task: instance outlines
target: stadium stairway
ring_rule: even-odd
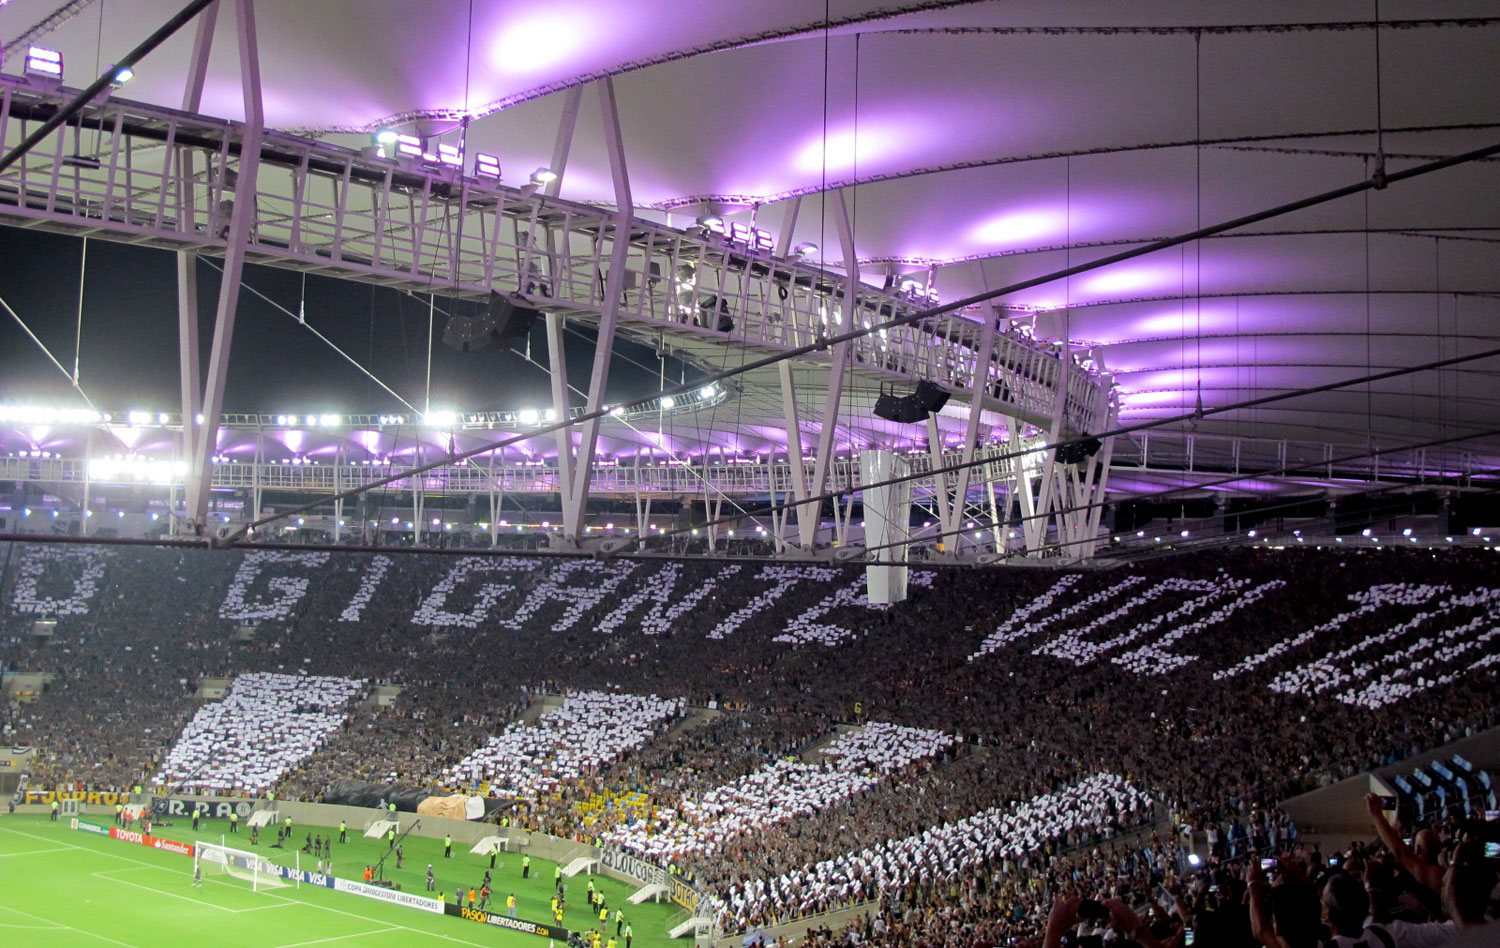
[[[582,872],[587,871],[592,875],[599,870],[600,864],[598,859],[590,857],[580,857],[570,861],[562,871],[562,875],[570,878]]]
[[[565,696],[558,694],[544,694],[533,700],[531,704],[520,716],[518,723],[529,726],[534,726],[542,714],[560,708],[563,704]]]
[[[669,890],[665,885],[653,883],[642,887],[628,897],[627,901],[633,904],[642,904],[648,900],[659,902],[669,894]]]
[[[688,731],[704,725],[720,716],[723,712],[714,709],[700,708],[693,708],[688,715],[668,729],[659,740],[664,741],[674,740],[680,735]]]
[[[802,748],[798,753],[798,757],[802,762],[812,764],[822,763],[824,759],[821,749],[847,734],[857,733],[864,728],[860,725],[837,724],[831,733],[815,740]]]
[[[367,827],[363,834],[367,838],[379,838],[383,836],[390,830],[399,828],[397,822],[389,820],[376,820]]]
[[[751,939],[757,939],[763,944],[790,944],[805,936],[811,930],[825,928],[838,931],[867,914],[872,915],[878,914],[881,908],[881,900],[858,901],[847,906],[824,913],[805,916],[780,924],[756,929],[751,933],[725,935],[714,940],[712,948],[740,948],[744,945],[756,943]]]
[[[712,919],[700,916],[691,916],[669,929],[668,936],[673,939],[696,933],[701,929],[706,931],[712,924]]]
[[[1279,807],[1289,814],[1298,827],[1302,841],[1320,844],[1324,852],[1344,847],[1355,840],[1368,840],[1371,830],[1364,806],[1364,795],[1388,784],[1394,776],[1411,772],[1418,766],[1434,760],[1446,760],[1456,753],[1472,762],[1476,767],[1493,772],[1500,771],[1500,726],[1433,748],[1401,761],[1293,796],[1280,802]]]
[[[507,837],[491,835],[480,840],[468,851],[473,855],[488,855],[492,849],[498,852],[508,852]]]

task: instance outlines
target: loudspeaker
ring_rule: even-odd
[[[1070,464],[1082,463],[1095,454],[1102,448],[1102,444],[1097,438],[1089,438],[1079,442],[1064,444],[1057,449],[1056,459],[1061,463]]]
[[[494,330],[500,342],[508,342],[527,334],[541,315],[539,311],[517,302],[513,299],[492,291],[489,314],[494,323]]]
[[[472,317],[454,314],[449,317],[441,340],[445,345],[463,352],[474,352],[490,348],[499,342],[493,319],[487,313]]]
[[[453,315],[448,318],[442,340],[445,345],[463,352],[473,352],[504,346],[528,333],[540,315],[539,311],[517,302],[492,290],[489,309],[473,317]]]
[[[922,380],[918,384],[913,394],[917,401],[926,412],[935,414],[945,406],[950,396],[949,392],[927,380]]]
[[[874,407],[874,414],[878,417],[899,423],[910,424],[923,422],[927,416],[927,412],[914,394],[898,397],[888,393],[883,393],[878,397]]]

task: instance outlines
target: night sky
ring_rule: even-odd
[[[179,411],[175,254],[92,239],[88,241],[81,338],[80,384],[100,411]],[[229,412],[371,413],[405,411],[405,407],[291,317],[245,290],[238,311],[224,405]],[[310,276],[305,279],[307,321],[419,409],[424,407],[428,334],[428,300],[358,283]],[[82,239],[0,226],[0,294],[71,374],[74,360]],[[432,408],[476,411],[544,407],[550,404],[548,373],[518,352],[459,353],[441,345],[445,310],[452,304],[439,296],[432,356]],[[0,310],[0,403],[85,407],[73,387],[8,314]],[[657,391],[660,362],[650,347],[617,341],[608,395],[611,400]],[[247,267],[244,282],[296,314],[305,289],[302,274],[273,268]],[[199,262],[201,368],[206,372],[219,284],[218,259]],[[568,333],[569,376],[573,386],[586,389],[594,342],[591,329],[579,326]],[[532,359],[546,365],[545,333],[539,320],[531,333]],[[675,383],[680,366],[668,360],[668,383]],[[474,304],[458,303],[460,312],[474,313]]]

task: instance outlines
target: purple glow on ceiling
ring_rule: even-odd
[[[1114,266],[1080,278],[1074,287],[1089,295],[1105,297],[1138,294],[1146,290],[1164,290],[1168,288],[1175,290],[1180,286],[1180,272],[1178,266],[1164,267],[1160,265],[1137,265],[1133,266]]]
[[[1142,337],[1190,335],[1199,332],[1217,332],[1234,327],[1234,313],[1221,310],[1195,309],[1191,302],[1182,308],[1174,308],[1134,320],[1120,327],[1121,331],[1115,334],[1120,338],[1138,338]]]
[[[1121,392],[1121,406],[1128,409],[1140,409],[1144,408],[1182,405],[1188,394],[1182,390],[1170,390],[1166,391],[1154,390],[1139,392]]]
[[[825,136],[821,130],[794,151],[790,159],[793,170],[802,174],[822,173],[826,167],[828,173],[845,174],[856,171],[863,173],[887,159],[900,155],[904,151],[914,151],[929,133],[925,123],[919,120],[864,120],[858,124],[828,130]]]
[[[489,62],[496,70],[509,75],[525,75],[535,73],[567,60],[593,44],[593,40],[600,32],[603,9],[594,9],[588,18],[554,12],[531,16],[508,23],[494,40],[489,48]]]
[[[1045,239],[1065,237],[1068,223],[1065,212],[1055,209],[1035,208],[1033,209],[1008,211],[982,221],[969,230],[967,238],[979,247],[1002,249],[1026,246]]]

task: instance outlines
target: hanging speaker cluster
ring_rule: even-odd
[[[904,396],[898,396],[891,392],[883,391],[875,403],[874,413],[877,417],[903,424],[912,424],[924,422],[929,415],[940,411],[948,401],[950,393],[930,381],[922,380],[913,392]]]
[[[1056,459],[1059,463],[1074,464],[1082,463],[1097,453],[1102,448],[1102,442],[1096,438],[1088,438],[1083,440],[1064,444],[1057,448]]]
[[[459,351],[473,352],[496,348],[506,348],[512,342],[527,335],[541,314],[522,300],[491,291],[489,308],[474,316],[451,315],[448,319],[442,338],[444,344]]]

